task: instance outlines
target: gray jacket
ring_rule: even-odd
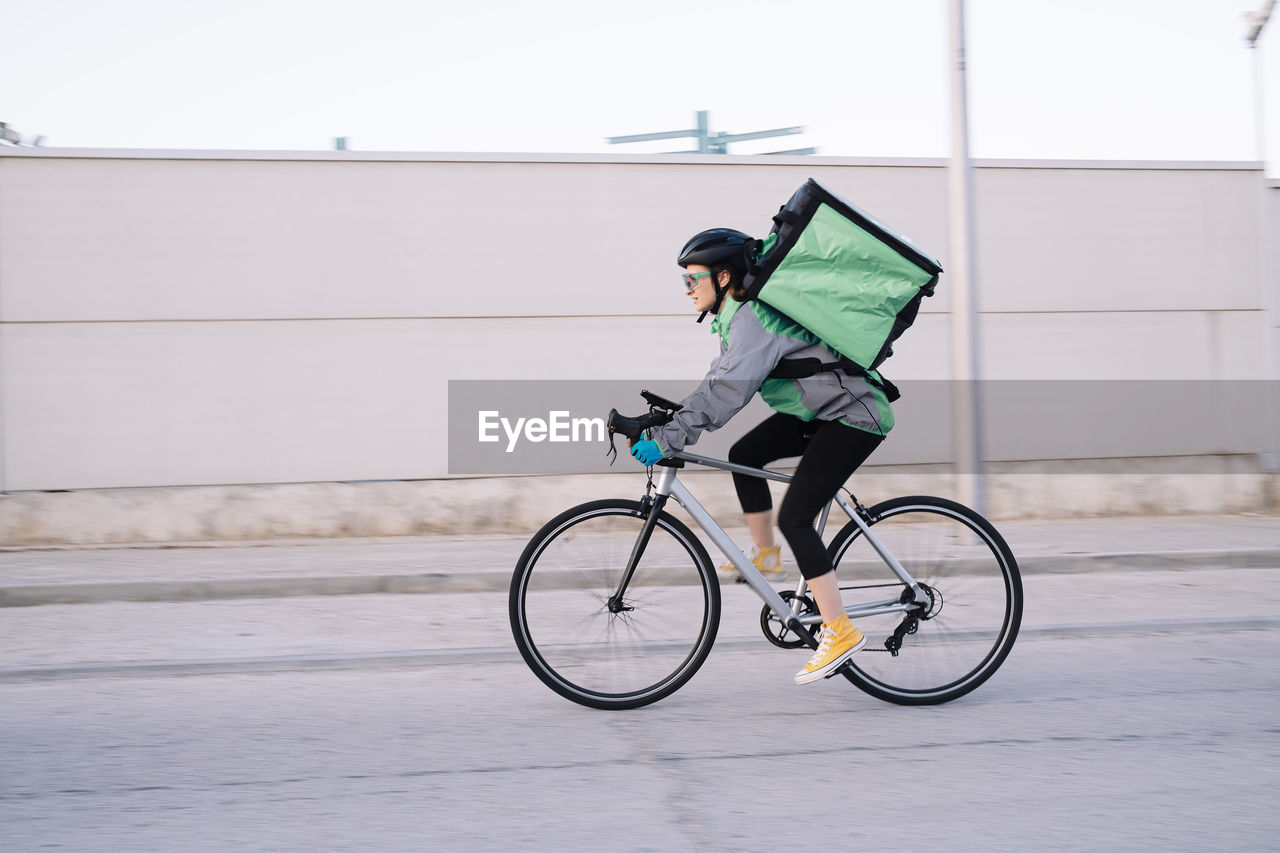
[[[776,411],[797,416],[803,420],[838,420],[850,426],[879,435],[886,435],[893,426],[893,414],[884,393],[861,377],[841,372],[826,372],[799,379],[766,378],[782,358],[817,358],[826,363],[838,360],[813,334],[757,299],[742,304],[728,296],[710,329],[721,337],[720,351],[699,386],[681,402],[682,408],[668,424],[655,431],[653,437],[666,455],[695,443],[701,432],[718,430],[749,402],[756,391]]]

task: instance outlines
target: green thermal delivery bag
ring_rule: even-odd
[[[933,294],[942,266],[908,239],[809,178],[773,218],[774,226],[743,282],[748,297],[761,300],[809,330],[828,347],[863,370],[875,368],[892,353],[892,344],[914,321],[922,298]]]

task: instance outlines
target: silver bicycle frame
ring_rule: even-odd
[[[655,490],[657,494],[674,499],[693,519],[738,570],[745,581],[785,625],[795,617],[806,626],[821,623],[820,615],[800,616],[801,598],[807,589],[804,579],[800,580],[796,588],[796,597],[790,605],[778,594],[755,566],[679,479],[678,468],[663,466],[659,468]],[[928,602],[928,597],[909,573],[871,530],[856,510],[843,495],[838,492],[833,500],[859,528],[868,543],[903,584],[914,592],[914,603],[906,604],[898,598],[847,605],[844,610],[853,618],[894,613],[904,613]],[[793,476],[684,452],[672,454],[677,459],[717,469],[780,482],[792,482]],[[830,502],[821,513],[817,529],[822,535],[830,512]]]

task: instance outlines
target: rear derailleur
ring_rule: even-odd
[[[934,618],[942,607],[942,596],[934,589],[922,583],[918,585],[927,596],[929,600],[927,605],[922,604],[913,611],[909,611],[891,635],[885,639],[884,646],[894,657],[898,656],[906,636],[913,635],[918,631],[920,622]],[[912,603],[915,599],[911,588],[905,588],[899,600],[904,604]]]

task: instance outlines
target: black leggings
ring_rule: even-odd
[[[778,526],[791,549],[803,577],[812,579],[831,571],[833,567],[814,525],[819,512],[882,441],[883,437],[833,421],[803,421],[795,416],[778,413],[763,421],[734,444],[728,455],[730,462],[759,468],[779,459],[798,456],[802,458],[782,501],[777,520]],[[744,513],[769,511],[773,505],[766,480],[734,473],[734,482]]]

